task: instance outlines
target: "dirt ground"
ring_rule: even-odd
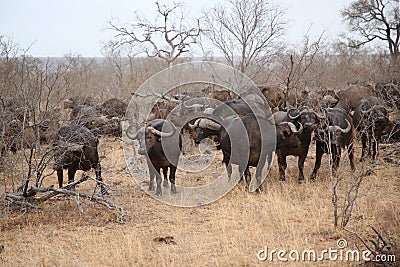
[[[0,218],[0,266],[7,266],[292,266],[353,266],[361,263],[356,261],[330,261],[326,259],[321,261],[279,261],[275,253],[272,260],[260,261],[257,256],[258,252],[266,247],[270,250],[300,251],[313,249],[318,252],[329,248],[338,249],[337,241],[343,237],[347,242],[347,249],[366,248],[355,235],[341,229],[336,230],[333,226],[333,209],[326,154],[316,182],[297,183],[297,158],[289,157],[286,182],[278,182],[276,158],[260,193],[248,193],[243,183],[239,183],[230,193],[213,203],[198,207],[187,208],[171,206],[160,202],[145,192],[141,190],[127,169],[121,143],[101,139],[100,148],[104,181],[110,184],[112,189],[107,199],[125,208],[125,222],[118,223],[119,213],[80,199],[83,212],[79,211],[75,202],[72,198],[56,197],[44,203],[41,210],[32,209],[25,213],[2,208]],[[381,150],[379,160],[371,174],[365,178],[361,185],[348,227],[366,240],[376,237],[370,226],[379,230],[386,240],[398,243],[391,249],[400,261],[399,249],[400,239],[400,186],[399,145],[391,145]],[[212,171],[192,176],[177,171],[176,184],[191,184],[206,183],[214,179]],[[305,176],[310,176],[314,162],[314,146],[306,159]],[[91,193],[95,186],[94,182],[88,181],[76,187],[77,191]],[[341,173],[346,177],[352,177],[345,152],[342,161]],[[356,155],[356,173],[373,166],[369,162],[364,164],[358,163],[359,146]],[[339,196],[339,216],[342,208],[345,187],[342,183],[338,188]],[[212,167],[216,170],[224,169],[219,151]],[[54,174],[45,180],[48,185],[57,183]],[[7,182],[4,172],[0,178],[2,190]]]

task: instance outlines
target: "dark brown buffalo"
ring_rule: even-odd
[[[351,168],[353,170],[355,170],[354,161],[354,151],[353,147],[354,133],[354,127],[352,119],[344,109],[334,108],[330,108],[325,110],[323,125],[315,129],[316,151],[316,159],[314,169],[310,177],[310,180],[314,181],[321,164],[322,154],[332,152],[333,165],[332,167],[335,174],[339,166],[341,155],[341,149],[347,147]]]
[[[296,109],[291,109],[287,112],[280,111],[273,114],[276,125],[283,122],[290,122],[294,124],[299,124],[303,126],[302,130],[297,136],[300,142],[300,146],[290,147],[292,146],[287,146],[281,149],[277,149],[276,153],[277,155],[279,170],[279,176],[280,180],[285,180],[285,171],[287,167],[286,157],[290,155],[298,156],[298,167],[299,171],[298,178],[299,182],[304,181],[304,176],[303,171],[305,159],[306,159],[311,141],[312,132],[320,123],[322,118],[314,111],[306,107],[298,110]]]
[[[98,139],[89,129],[83,126],[71,124],[68,124],[61,127],[58,132],[55,144],[55,155],[54,157],[55,161],[54,168],[57,172],[59,186],[61,189],[63,182],[63,169],[68,169],[68,182],[70,183],[74,181],[74,177],[77,170],[88,171],[94,168],[96,175],[96,179],[99,181],[102,195],[103,194],[107,193],[102,183],[101,168],[98,153]]]
[[[384,101],[375,97],[369,97],[360,101],[358,106],[355,110],[353,117],[354,124],[357,126],[356,129],[361,135],[362,149],[362,155],[360,160],[363,161],[367,155],[371,155],[371,144],[373,151],[372,156],[372,160],[375,161],[378,153],[379,147],[379,143],[381,139],[383,132],[389,124],[389,112],[385,105]]]
[[[226,166],[228,176],[230,179],[232,172],[232,163],[239,165],[240,178],[244,176],[248,182],[251,176],[249,166],[257,167],[255,172],[257,187],[261,186],[261,178],[262,170],[267,160],[268,166],[271,166],[272,154],[275,149],[280,149],[287,146],[299,146],[300,142],[295,133],[298,131],[293,124],[287,123],[283,123],[275,125],[268,119],[253,114],[249,114],[235,119],[225,127],[221,127],[220,136],[221,147],[223,154],[223,162]],[[248,139],[248,147],[243,144],[247,135]],[[271,135],[275,126],[276,136]]]
[[[338,101],[335,106],[335,108],[339,108],[343,109],[348,112],[354,111],[358,106],[361,100],[370,96],[376,96],[375,92],[371,86],[357,84],[353,84],[355,85],[352,85],[346,89],[338,92],[337,95]]]
[[[127,129],[126,133],[129,138],[133,140],[138,139],[140,146],[138,150],[138,154],[146,156],[150,176],[149,191],[154,190],[154,177],[156,177],[156,182],[157,186],[156,191],[156,195],[159,196],[162,194],[161,185],[162,177],[161,179],[160,169],[163,169],[164,181],[164,186],[168,187],[167,171],[170,170],[169,180],[171,183],[171,192],[176,194],[175,177],[176,171],[180,153],[182,146],[182,141],[180,133],[172,123],[166,120],[160,119],[156,119],[144,127],[140,128],[136,134],[132,134],[130,127]]]

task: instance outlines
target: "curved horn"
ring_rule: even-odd
[[[212,130],[218,130],[216,131],[220,130],[221,126],[221,125],[211,120],[208,120],[206,125],[208,126],[206,127]]]
[[[303,129],[303,126],[300,122],[299,125],[300,125],[298,130],[294,123],[290,122],[288,122],[288,125],[293,133],[295,134],[299,134],[301,133]]]
[[[278,124],[281,125],[288,125],[290,129],[292,132],[293,133],[297,133],[298,130],[297,129],[295,125],[291,122],[282,122]]]
[[[292,108],[287,111],[287,115],[290,119],[295,120],[302,114],[295,108]],[[290,113],[292,110],[296,110],[298,113],[297,115],[293,116],[290,115]]]
[[[373,106],[366,110],[363,109],[363,105],[360,105],[360,111],[362,114],[366,114],[372,111],[375,107],[376,106]]]
[[[193,128],[199,127],[199,125],[201,118],[200,118],[196,120],[194,124],[189,124],[191,123],[188,124],[190,128],[191,129],[195,129]]]
[[[132,135],[130,132],[130,130],[132,126],[129,126],[127,130],[126,129],[126,134],[128,138],[133,140],[137,139],[138,131],[136,134]]]
[[[343,133],[347,133],[351,130],[351,126],[350,122],[346,119],[345,120],[347,124],[347,127],[345,128],[344,129],[339,126],[337,126],[337,129],[341,131]]]
[[[159,131],[153,127],[152,126],[148,126],[147,129],[148,130],[155,135],[157,135],[161,137],[167,138],[173,136],[175,133],[175,128],[173,124],[171,122],[171,127],[172,125],[173,129],[171,132],[165,132]]]
[[[299,130],[298,128],[296,132],[294,133],[299,134],[303,131],[303,125],[299,122],[298,122],[300,126],[299,125]]]

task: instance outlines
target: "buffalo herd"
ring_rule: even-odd
[[[237,96],[227,90],[206,92],[201,97],[185,95],[173,99],[165,97],[155,104],[144,126],[134,132],[132,123],[126,130],[126,134],[129,139],[139,141],[138,154],[146,157],[150,177],[149,190],[154,190],[154,178],[156,178],[156,195],[161,195],[162,172],[164,179],[164,187],[170,185],[171,192],[176,194],[175,178],[179,157],[182,152],[182,135],[187,133],[197,145],[205,138],[213,138],[217,149],[221,150],[228,178],[232,175],[232,163],[239,166],[239,175],[248,182],[251,176],[250,167],[256,167],[255,174],[257,187],[262,185],[262,170],[265,164],[270,167],[274,152],[277,157],[279,180],[285,180],[285,171],[287,167],[287,156],[298,156],[298,179],[301,183],[305,178],[303,170],[310,146],[314,139],[316,148],[315,165],[309,180],[315,181],[324,152],[331,154],[333,174],[338,170],[342,149],[346,149],[349,157],[351,170],[355,170],[354,157],[354,141],[358,135],[361,140],[362,149],[361,162],[371,155],[373,162],[377,160],[379,143],[384,135],[386,140],[400,141],[399,119],[390,115],[398,106],[400,97],[398,90],[388,94],[386,84],[380,83],[374,86],[351,85],[344,90],[336,92],[332,90],[311,91],[303,90],[293,102],[290,97],[282,95],[282,89],[271,87],[250,88]],[[14,116],[7,116],[10,112],[3,112],[1,123],[1,152],[2,158],[8,150],[16,153],[17,149],[28,148],[46,141],[54,150],[54,169],[57,173],[59,186],[63,187],[63,169],[68,169],[68,183],[72,182],[77,170],[87,171],[94,168],[103,195],[106,191],[102,183],[101,168],[98,152],[99,136],[122,137],[121,121],[125,120],[127,104],[115,98],[96,105],[89,99],[75,98],[65,99],[63,109],[69,113],[65,122],[50,120],[62,116],[48,114],[38,124],[26,123],[29,113],[25,112],[22,119],[14,110]],[[181,119],[194,111],[196,118],[188,120]]]
[[[376,160],[380,140],[384,134],[390,132],[392,141],[399,133],[393,133],[397,124],[390,119],[389,114],[396,107],[393,101],[383,98],[384,94],[377,92],[371,86],[351,85],[346,89],[336,93],[332,90],[325,90],[321,93],[302,93],[305,99],[300,98],[296,107],[285,107],[284,97],[270,87],[252,88],[237,96],[227,95],[225,91],[208,93],[207,97],[218,99],[219,105],[202,100],[200,103],[191,100],[183,101],[181,110],[190,108],[195,109],[198,118],[188,123],[190,134],[195,144],[199,144],[203,139],[213,137],[217,149],[222,150],[223,157],[222,161],[226,166],[228,180],[232,173],[232,164],[238,165],[240,177],[244,178],[248,182],[251,175],[249,167],[256,167],[255,175],[257,186],[261,186],[261,172],[264,164],[271,165],[273,151],[277,156],[279,171],[279,180],[285,180],[285,171],[287,167],[286,157],[291,155],[298,157],[299,183],[305,179],[303,170],[311,142],[315,140],[316,152],[314,168],[310,176],[311,181],[315,180],[320,167],[323,154],[330,153],[332,160],[332,168],[333,174],[337,173],[343,148],[347,150],[351,169],[355,171],[354,156],[354,143],[356,135],[361,137],[362,151],[361,161],[365,160],[366,156],[371,154],[371,145],[373,149],[372,160]],[[135,134],[131,134],[132,126],[127,129],[127,136],[131,139],[138,139],[140,144],[140,153],[145,155],[149,164],[150,182],[149,190],[153,189],[153,176],[157,177],[157,195],[162,194],[159,185],[161,181],[160,169],[164,170],[164,183],[168,183],[166,168],[170,168],[171,191],[175,194],[175,179],[176,165],[179,155],[171,158],[166,157],[160,144],[163,135],[176,135],[178,129],[174,127],[174,117],[183,115],[182,113],[174,114],[172,108],[168,109],[164,106],[166,116],[152,120]],[[166,134],[159,129],[155,132],[153,124],[158,125],[168,124],[174,130]],[[179,144],[178,155],[182,146],[182,142],[179,138]],[[184,127],[175,123],[178,128],[182,127],[182,135]],[[199,110],[204,110],[203,116],[199,114]]]

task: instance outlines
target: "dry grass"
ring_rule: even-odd
[[[297,164],[294,158],[290,158],[286,182],[282,184],[277,181],[277,171],[276,160],[264,186],[264,191],[259,194],[251,194],[245,191],[243,185],[238,186],[226,196],[212,204],[193,208],[182,208],[165,205],[152,198],[139,189],[126,168],[121,143],[104,142],[100,143],[103,167],[103,178],[114,187],[110,199],[114,202],[124,206],[127,214],[127,221],[123,224],[117,224],[116,215],[100,207],[92,207],[92,203],[84,203],[85,213],[80,213],[71,199],[54,199],[46,203],[41,211],[33,211],[25,214],[3,210],[0,216],[0,245],[4,247],[0,252],[0,265],[5,266],[256,266],[281,266],[283,262],[259,262],[255,254],[266,245],[270,249],[300,250],[311,249],[318,251],[331,247],[336,248],[337,239],[345,237],[351,249],[361,243],[347,232],[334,230],[326,157],[320,170],[317,183],[297,184]],[[367,237],[370,233],[368,226],[372,225],[384,230],[399,241],[400,225],[400,167],[387,164],[381,160],[377,171],[363,182],[353,214],[348,227]],[[315,263],[305,262],[296,263],[292,262],[287,265],[299,264],[303,266],[324,266],[355,265],[354,261],[341,263],[324,261]],[[305,174],[310,175],[313,164],[313,151],[306,163]],[[88,182],[76,189],[82,191],[90,191],[94,184]],[[178,172],[177,184],[186,176]],[[55,175],[46,182],[56,184]],[[173,237],[172,242],[164,242],[164,237]],[[347,173],[347,163],[344,162],[343,173]]]

